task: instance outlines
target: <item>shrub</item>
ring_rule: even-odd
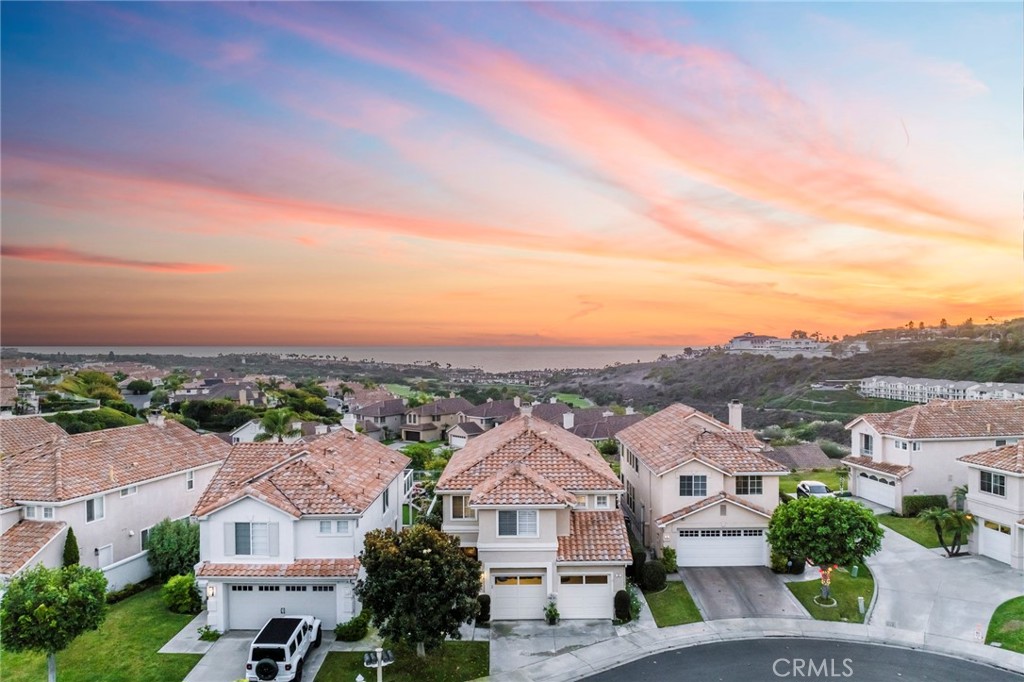
[[[172,576],[162,588],[162,598],[168,609],[175,613],[196,614],[201,611],[202,603],[196,584],[194,574]]]
[[[480,594],[477,598],[480,608],[476,620],[477,624],[484,624],[490,622],[490,617],[491,597],[487,594]]]
[[[645,591],[659,591],[665,588],[666,580],[666,573],[664,565],[658,561],[653,561],[644,564],[642,571],[642,586]]]
[[[948,507],[948,501],[945,495],[911,495],[903,497],[903,516],[910,517],[916,517],[919,513],[925,509],[935,507],[945,508]]]
[[[627,583],[627,591],[629,595],[630,603],[630,620],[636,620],[639,616],[642,609],[643,603],[640,596],[639,590],[636,585],[632,583]]]
[[[201,626],[198,631],[200,641],[216,641],[221,637],[222,633],[208,625]]]
[[[677,559],[677,554],[675,549],[667,546],[663,551],[663,555],[661,560],[667,573],[672,573],[678,570]]]
[[[600,442],[597,447],[597,448],[602,455],[610,456],[614,456],[618,454],[618,443],[614,439],[610,438]]]
[[[175,520],[164,519],[151,528],[147,545],[148,562],[159,580],[166,580],[172,576],[190,573],[199,559],[199,526],[186,519]]]
[[[336,638],[340,641],[351,642],[359,641],[365,638],[368,633],[368,627],[370,620],[370,613],[368,609],[363,609],[360,613],[348,621],[337,625],[335,629]]]
[[[824,453],[831,459],[840,459],[850,454],[850,449],[834,441],[826,439],[819,439],[817,443]]]
[[[619,590],[614,597],[614,607],[615,619],[622,622],[626,622],[630,620],[630,594],[625,590]]]
[[[67,533],[63,550],[62,565],[65,567],[78,564],[80,560],[80,554],[77,540],[73,528],[69,527]]]
[[[786,555],[772,550],[770,557],[770,568],[775,573],[786,573],[789,569],[789,560]]]
[[[140,583],[128,583],[119,590],[108,592],[106,596],[106,602],[109,604],[114,604],[124,600],[147,589],[151,586],[152,581],[148,579]]]
[[[631,568],[631,576],[636,581],[640,581],[642,577],[642,572],[647,559],[646,550],[641,546],[631,546],[633,561]]]

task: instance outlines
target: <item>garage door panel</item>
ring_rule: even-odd
[[[767,548],[764,529],[680,529],[677,541],[677,564],[682,567],[743,566],[762,566],[766,564]]]
[[[870,475],[861,474],[857,479],[857,495],[866,499],[888,507],[894,508],[896,495],[894,481],[881,477],[877,477]]]
[[[548,593],[545,575],[539,574],[516,573],[492,575],[491,582],[491,620],[534,620],[543,618],[543,610],[547,602]]]
[[[231,629],[260,629],[270,618],[282,615],[282,609],[285,615],[311,615],[323,621],[322,627],[334,629],[338,621],[337,608],[338,586],[331,584],[294,586],[246,584],[234,584],[228,586],[229,594],[228,604],[229,616],[229,625]]]
[[[979,553],[1001,562],[1009,564],[1011,559],[1012,533],[1012,527],[989,520],[982,520],[979,526]]]
[[[561,618],[568,619],[610,619],[613,615],[613,603],[612,582],[608,574],[582,574],[578,575],[559,575],[558,606]]]

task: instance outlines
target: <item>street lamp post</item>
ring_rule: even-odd
[[[375,651],[364,653],[364,666],[368,668],[376,668],[377,672],[377,682],[382,682],[382,668],[394,662],[394,656],[392,651],[378,647]],[[357,676],[357,682],[364,682],[358,678],[362,676]]]

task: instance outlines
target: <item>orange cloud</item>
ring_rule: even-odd
[[[203,274],[229,271],[231,268],[225,265],[193,263],[169,262],[135,260],[88,253],[58,246],[22,246],[5,244],[0,247],[0,256],[38,262],[59,263],[76,265],[125,268],[155,272],[179,274]]]

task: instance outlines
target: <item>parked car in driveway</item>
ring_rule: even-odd
[[[321,621],[311,616],[274,617],[265,624],[251,644],[245,672],[245,679],[251,682],[301,682],[305,660],[310,649],[318,647],[322,640]]]
[[[835,494],[829,487],[818,481],[808,480],[799,482],[796,491],[797,498],[806,497],[830,497]]]

